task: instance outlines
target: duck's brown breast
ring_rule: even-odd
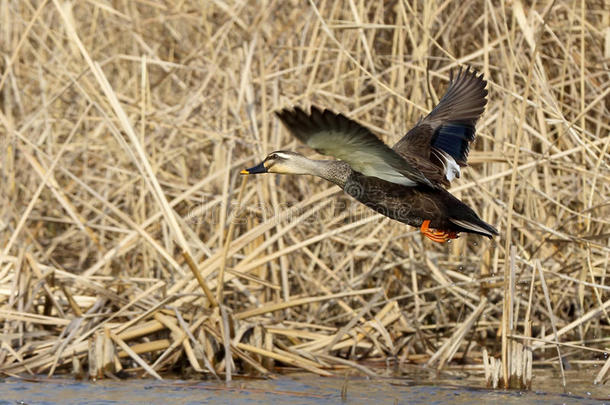
[[[365,176],[357,172],[353,172],[347,179],[344,188],[346,193],[373,210],[386,216],[409,225],[419,227],[425,219],[432,220],[432,224],[439,225],[445,222],[444,205],[442,200],[435,200],[436,190],[426,187],[410,187],[388,182],[374,177]]]

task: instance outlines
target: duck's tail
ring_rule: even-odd
[[[464,219],[448,218],[452,223],[461,228],[461,231],[467,232],[474,233],[485,236],[491,239],[495,235],[499,235],[498,231],[491,225],[485,222],[476,216],[472,219]]]

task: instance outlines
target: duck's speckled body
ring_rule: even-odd
[[[457,232],[467,232],[480,233],[461,227],[449,220],[452,218],[475,222],[481,221],[472,209],[444,189],[425,186],[410,187],[397,185],[378,179],[365,176],[353,171],[348,177],[344,188],[345,192],[370,208],[388,217],[415,227],[420,227],[424,220],[428,219],[430,228],[446,230]]]

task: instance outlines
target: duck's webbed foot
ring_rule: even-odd
[[[446,242],[451,239],[455,239],[459,237],[459,233],[452,231],[446,231],[431,229],[429,228],[430,220],[424,220],[422,224],[420,229],[422,234],[427,237],[431,240],[437,242],[442,243]]]

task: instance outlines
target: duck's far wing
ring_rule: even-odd
[[[461,167],[466,165],[470,144],[475,138],[475,126],[476,122],[484,111],[487,101],[486,81],[476,71],[468,69],[460,70],[455,78],[451,72],[450,82],[446,92],[439,102],[429,114],[421,120],[399,141],[392,148],[400,154],[416,153],[432,159],[431,148],[450,155]]]
[[[345,116],[328,110],[321,110],[312,105],[310,114],[298,107],[276,111],[276,115],[290,132],[302,142],[322,154],[333,156],[348,163],[352,169],[365,175],[380,178],[387,181],[408,186],[413,186],[417,184],[424,184],[434,187],[432,183],[423,175],[419,169],[415,168],[373,134],[370,130]]]

